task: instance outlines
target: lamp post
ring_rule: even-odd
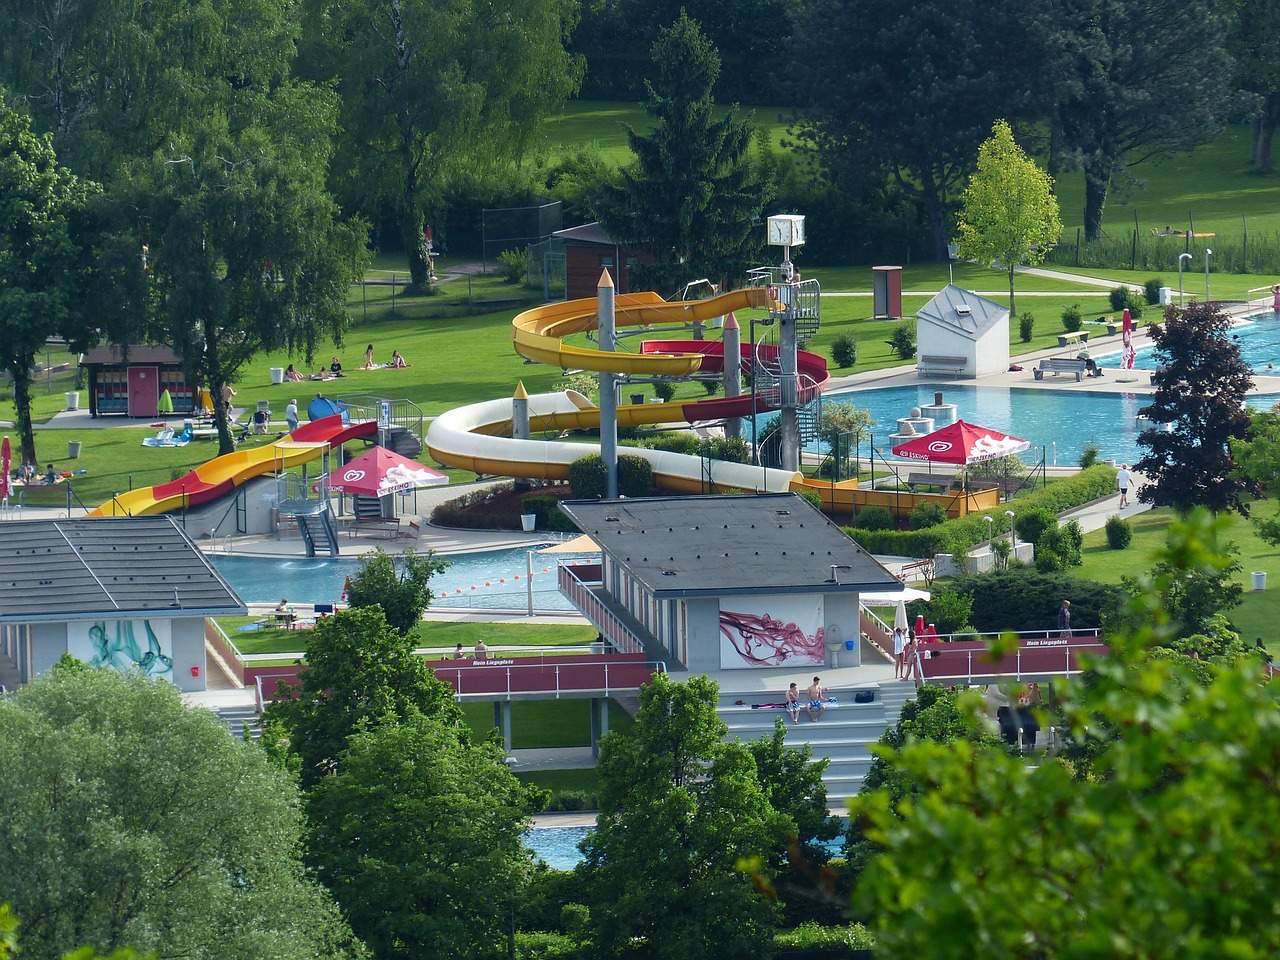
[[[1178,258],[1179,282],[1179,305],[1180,309],[1184,305],[1183,284],[1183,273],[1184,263],[1192,259],[1191,253],[1181,253]]]
[[[994,518],[989,515],[985,515],[983,519],[987,525],[988,531],[988,539],[989,551],[991,547],[993,538],[993,528]]]
[[[1212,249],[1205,247],[1205,271],[1206,293],[1205,301],[1207,305],[1210,300],[1210,266],[1209,259],[1213,252]]]
[[[1010,526],[1010,535],[1011,549],[1016,560],[1016,532],[1014,524],[1016,513],[1012,510],[1006,510],[1005,515],[1009,518]]]

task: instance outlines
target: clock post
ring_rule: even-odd
[[[800,467],[799,391],[797,354],[798,346],[797,326],[800,283],[791,259],[791,248],[805,244],[804,217],[799,215],[775,215],[768,218],[768,241],[770,245],[783,247],[783,260],[780,268],[782,281],[777,285],[777,299],[769,305],[771,317],[779,323],[777,371],[779,392],[780,457],[782,469],[798,471]]]

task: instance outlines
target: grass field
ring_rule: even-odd
[[[415,645],[429,650],[431,656],[450,655],[459,641],[469,652],[482,637],[490,647],[509,646],[544,647],[587,645],[596,639],[597,630],[583,625],[558,624],[464,623],[425,621],[415,630]],[[306,631],[292,631],[269,625],[250,631],[242,631],[241,627],[257,624],[258,617],[218,617],[217,622],[242,654],[294,654],[303,652],[306,640]]]

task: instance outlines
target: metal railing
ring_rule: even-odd
[[[961,681],[971,685],[976,680],[996,678],[1020,680],[1024,677],[1059,676],[1079,674],[1083,671],[1079,658],[1082,652],[1105,653],[1109,647],[1102,642],[1069,643],[1069,637],[1046,638],[1045,643],[1050,645],[1033,647],[1021,646],[1015,651],[993,659],[986,647],[950,648],[946,645],[929,644],[918,650],[917,667],[925,681]]]
[[[432,668],[437,677],[455,688],[457,699],[509,699],[522,695],[553,695],[557,698],[564,695],[591,693],[607,696],[624,693],[631,694],[653,673],[667,673],[666,662],[626,660],[610,663],[606,654],[590,660],[567,660],[558,657],[554,663],[543,662],[526,664],[516,660],[510,664],[460,667],[439,666]],[[503,679],[498,685],[492,681],[495,673]],[[539,679],[549,679],[550,683],[538,683]]]
[[[561,591],[617,650],[630,653],[644,653],[644,645],[623,621],[602,603],[591,588],[590,583],[600,584],[601,565],[586,565],[570,566],[561,564],[559,568],[558,583]],[[589,572],[598,578],[589,582],[578,574]]]

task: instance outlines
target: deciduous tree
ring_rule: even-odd
[[[1016,316],[1014,289],[1016,267],[1023,263],[1037,265],[1043,261],[1051,245],[1057,241],[1062,231],[1058,204],[1052,192],[1053,180],[1032,161],[1015,141],[1009,124],[1001,119],[992,127],[992,135],[979,149],[976,170],[962,196],[958,219],[959,255],[987,265],[999,260],[1007,270],[1010,298],[1010,316]]]
[[[309,797],[310,859],[357,932],[379,958],[422,957],[463,958],[500,956],[533,862],[521,839],[547,798],[544,791],[522,784],[506,767],[503,749],[493,740],[473,744],[456,725],[419,715],[400,722],[377,725],[351,737],[337,775],[319,780]]]
[[[437,557],[433,550],[421,555],[410,549],[397,557],[379,548],[361,558],[359,570],[351,577],[347,598],[353,609],[379,605],[388,623],[406,636],[420,625],[422,616],[433,600],[434,594],[429,585],[431,578],[449,567],[449,561]]]
[[[302,824],[296,788],[255,746],[233,738],[209,711],[188,708],[172,684],[95,669],[71,661],[0,700],[0,760],[6,773],[0,785],[0,899],[11,903],[22,928],[22,957],[54,960],[87,943],[109,952],[127,946],[162,957],[223,958],[294,958],[300,960],[361,954],[327,894],[304,870],[301,855]]]
[[[1137,493],[1141,501],[1185,512],[1198,505],[1217,511],[1231,508],[1247,515],[1246,496],[1257,491],[1254,482],[1235,471],[1229,441],[1246,438],[1251,420],[1244,402],[1253,384],[1250,369],[1227,332],[1232,321],[1211,304],[1193,304],[1182,310],[1169,308],[1164,323],[1150,329],[1159,366],[1154,376],[1155,389],[1151,404],[1138,412],[1154,425],[1140,433],[1137,443],[1147,450],[1133,468],[1150,480]]]
[[[783,843],[790,819],[773,809],[758,779],[755,761],[742,743],[724,743],[726,727],[716,714],[717,684],[703,676],[679,684],[658,674],[642,691],[635,726],[629,734],[610,733],[601,743],[599,815],[596,828],[583,843],[584,866],[592,895],[591,913],[598,949],[610,955],[668,958],[702,957],[745,958],[758,956],[771,935],[774,907],[754,892],[751,879],[737,867],[740,861],[765,858]]]
[[[1251,145],[1250,171],[1256,174],[1270,174],[1274,168],[1272,149],[1275,131],[1280,124],[1280,3],[1275,0],[1238,0],[1227,7],[1228,31],[1227,46],[1234,54],[1234,83],[1253,99],[1250,109]]]
[[[749,267],[759,263],[764,241],[761,213],[768,198],[768,188],[755,177],[747,156],[753,128],[733,107],[717,121],[711,91],[720,70],[721,58],[696,22],[683,15],[659,36],[652,49],[655,78],[646,85],[649,97],[645,110],[657,122],[651,134],[643,134],[628,126],[628,139],[637,159],[622,171],[622,184],[605,186],[597,213],[605,229],[618,240],[643,246],[657,259],[654,264],[637,264],[632,268],[633,286],[648,286],[670,293],[689,280],[704,276],[723,286],[741,281]]]

